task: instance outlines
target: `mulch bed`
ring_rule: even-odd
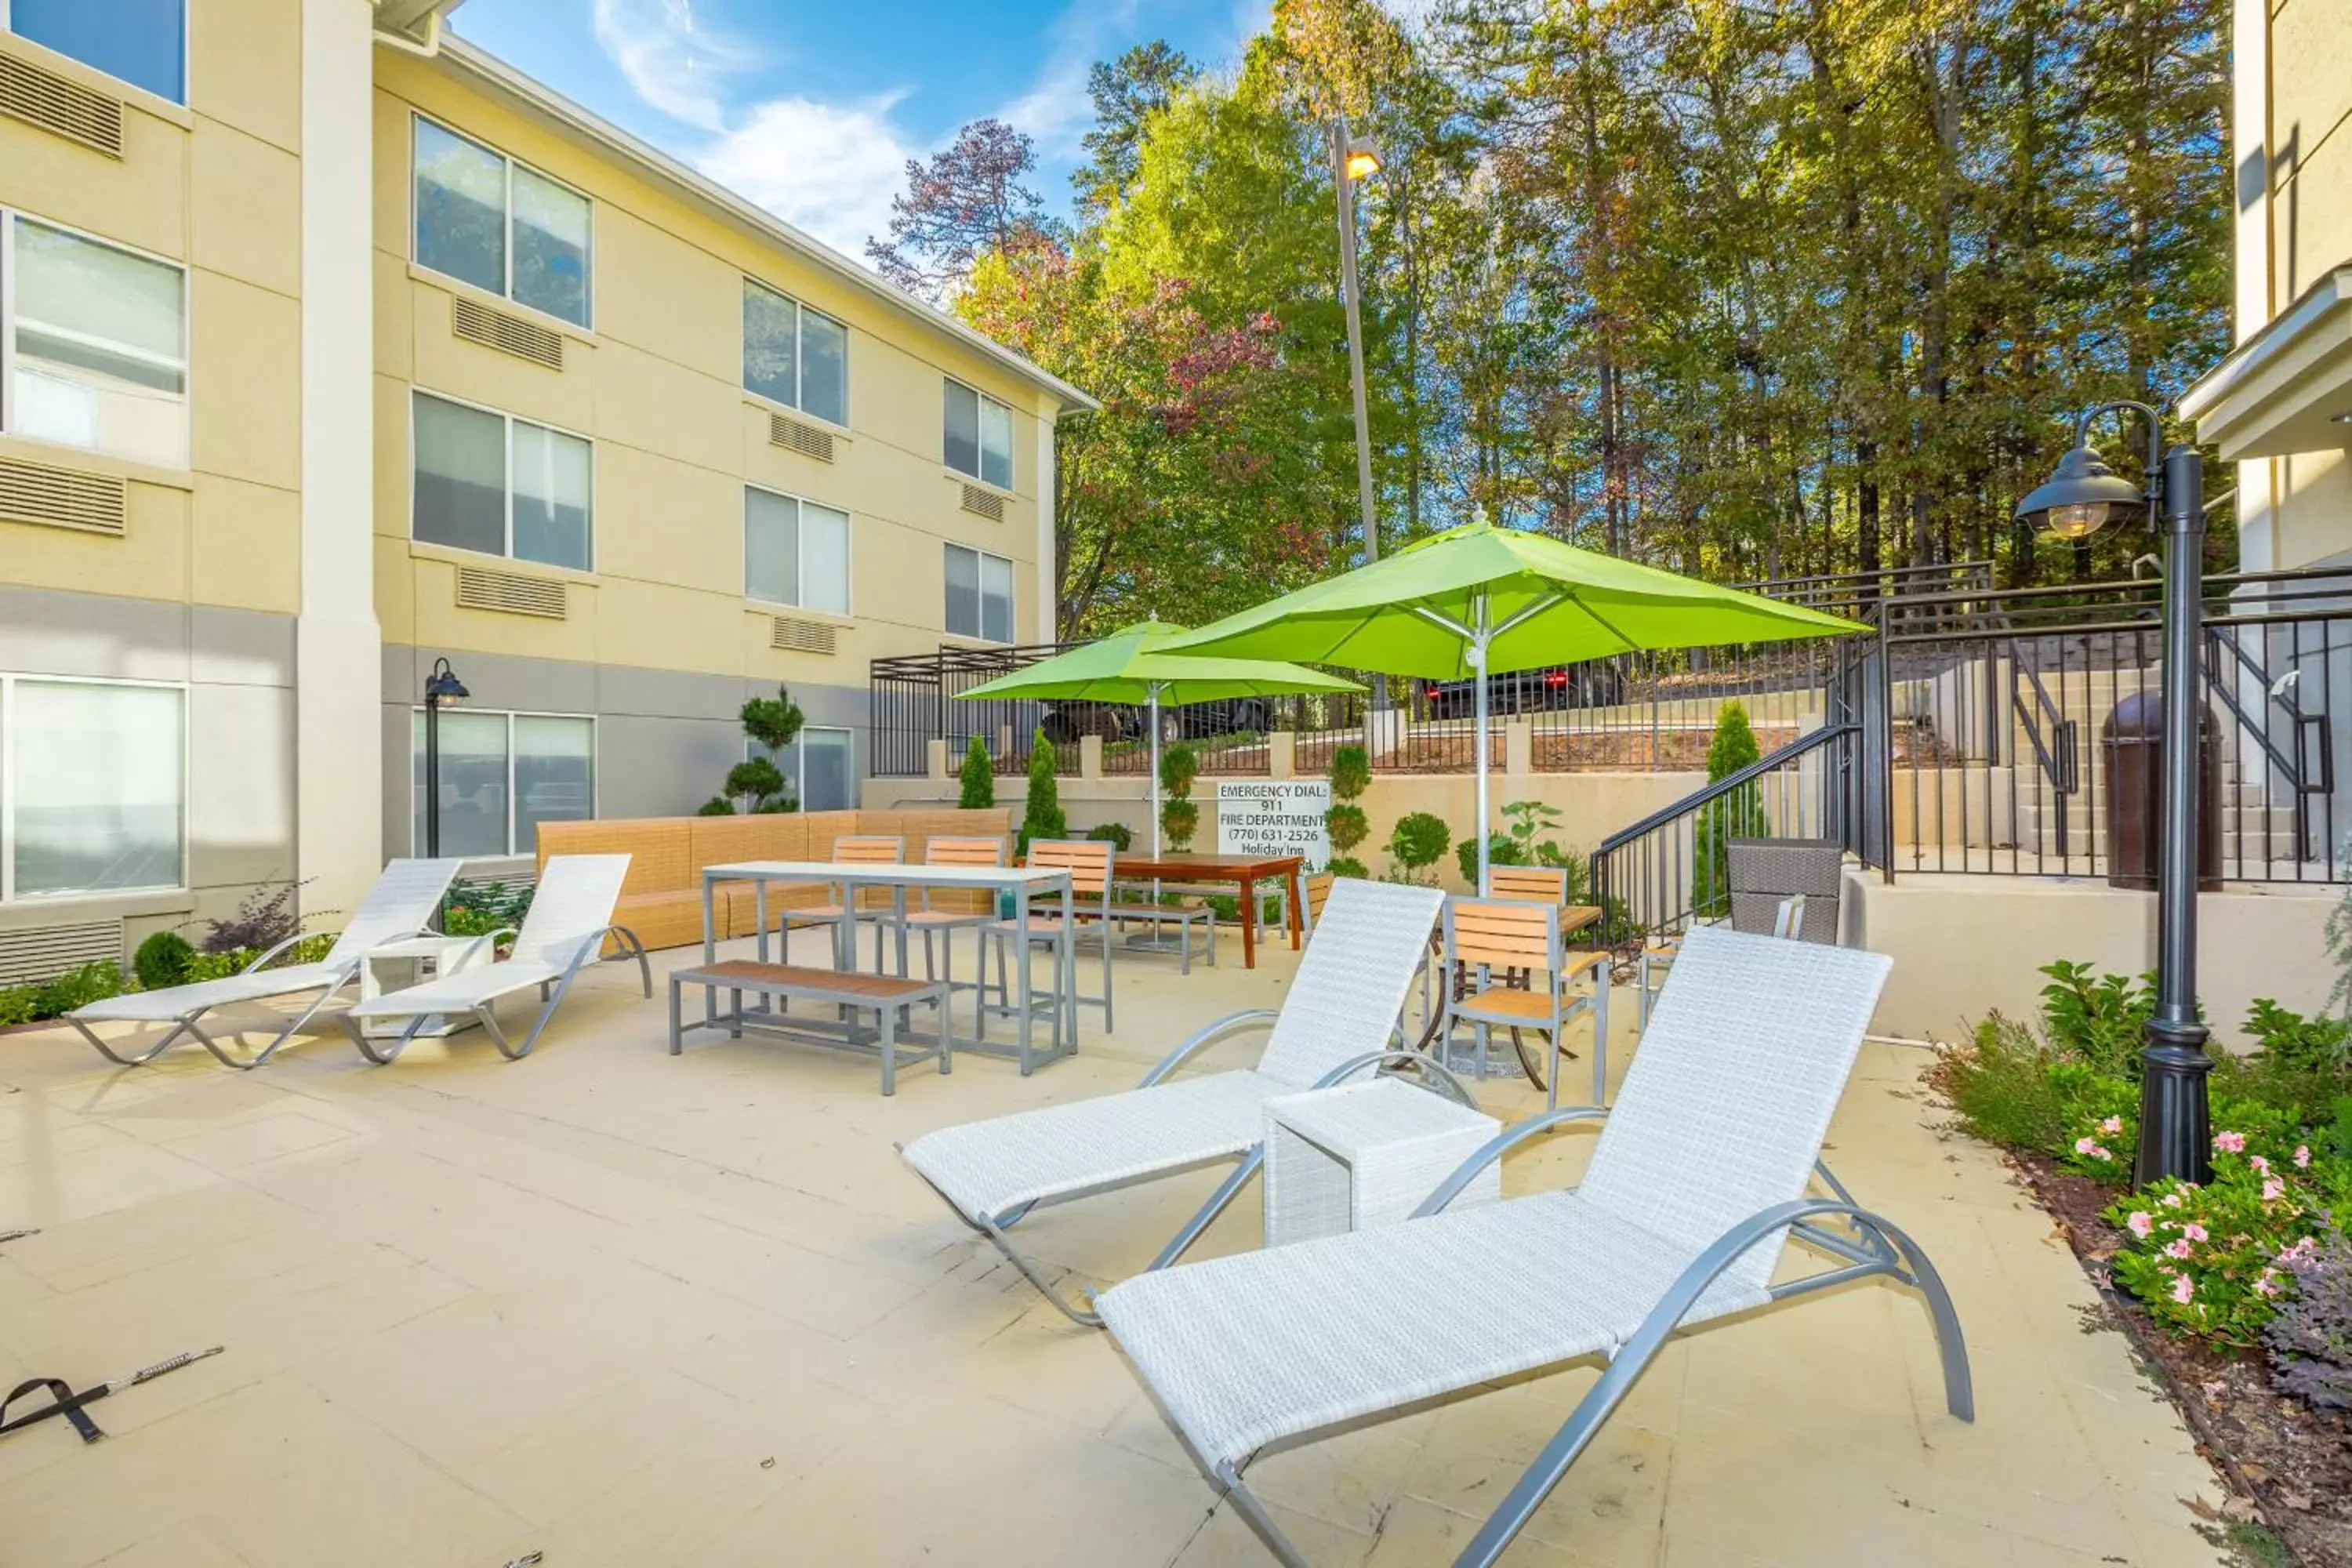
[[[2233,1525],[2265,1524],[2305,1568],[2352,1568],[2352,1427],[2272,1390],[2260,1351],[2239,1352],[2168,1333],[2133,1299],[2112,1286],[2105,1262],[2125,1240],[2122,1233],[2100,1216],[2113,1198],[2109,1191],[2043,1157],[2011,1153],[2011,1162],[2039,1202],[2053,1215],[2106,1303],[2107,1316],[2131,1338],[2140,1361],[2170,1396],[2200,1447],[2237,1493],[2218,1510],[2205,1509],[2210,1535],[2221,1539]]]

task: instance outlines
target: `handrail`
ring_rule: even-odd
[[[1592,861],[1626,847],[1643,837],[1778,769],[1791,760],[1845,737],[1862,733],[1860,723],[1846,722],[1824,726],[1780,747],[1739,770],[1606,837],[1591,853]]]

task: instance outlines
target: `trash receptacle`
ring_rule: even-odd
[[[2156,889],[2161,856],[2163,717],[2159,694],[2151,689],[2125,696],[2115,707],[2101,730],[2105,765],[2108,862],[2111,887]],[[2212,715],[2199,704],[2199,818],[2197,826],[2198,886],[2201,891],[2220,889],[2222,870],[2219,760]]]

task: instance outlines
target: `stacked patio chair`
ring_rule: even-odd
[[[1843,850],[1834,839],[1732,838],[1727,843],[1727,889],[1731,904],[1730,923],[1734,930],[1832,945],[1839,943]],[[1636,995],[1638,1018],[1645,1026],[1650,1005],[1678,952],[1678,941],[1670,938],[1646,946],[1637,963]]]
[[[1599,1357],[1607,1368],[1455,1560],[1482,1568],[1496,1562],[1671,1337],[1705,1322],[1879,1275],[1921,1293],[1939,1342],[1948,1408],[1962,1421],[1974,1416],[1967,1354],[1948,1294],[1924,1252],[1893,1224],[1855,1205],[1817,1159],[1890,965],[1876,954],[1702,928],[1692,931],[1612,1108],[1545,1112],[1498,1136],[1442,1183],[1406,1222],[1139,1276],[1097,1296],[1099,1315],[1206,1472],[1285,1564],[1304,1563],[1265,1507],[1243,1485],[1242,1471],[1267,1448],[1569,1362]],[[1569,1121],[1607,1118],[1580,1187],[1444,1212],[1449,1202],[1507,1149]],[[1827,1270],[1775,1282],[1776,1266],[1791,1237],[1832,1259]],[[1827,1195],[1804,1195],[1817,1173]],[[1895,1390],[1906,1435],[1910,1407]]]

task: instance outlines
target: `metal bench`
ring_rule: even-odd
[[[881,1093],[894,1094],[896,1070],[901,1063],[935,1059],[943,1077],[951,1071],[947,983],[747,961],[723,961],[670,973],[668,1052],[680,1055],[687,1026],[682,1017],[682,995],[688,986],[729,992],[731,1005],[724,1013],[710,1013],[690,1027],[725,1027],[730,1037],[740,1037],[747,1026],[764,1032],[789,1033],[810,1043],[879,1053]],[[784,1013],[766,1008],[746,1014],[742,1000],[746,992],[768,999],[797,999],[876,1014],[876,1030],[816,1018],[793,1017],[787,1026]],[[927,1001],[938,1006],[939,1030],[937,1043],[914,1049],[898,1045],[901,1014],[908,1035],[913,1031],[913,1008]]]

